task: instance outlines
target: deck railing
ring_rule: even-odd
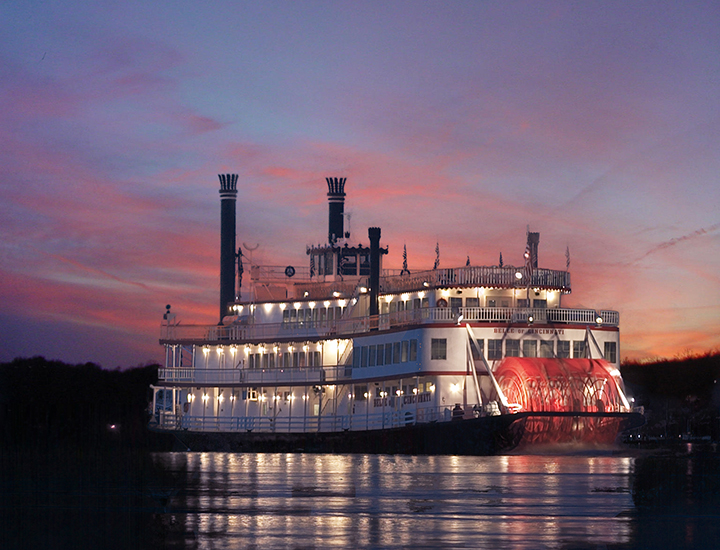
[[[301,385],[333,383],[342,380],[349,380],[352,376],[352,366],[336,365],[331,366],[251,369],[243,368],[215,369],[193,368],[159,368],[157,377],[162,381],[177,383],[200,384],[242,384],[254,386],[267,386],[277,384],[294,384]]]
[[[571,290],[570,272],[545,269],[535,269],[532,274],[532,280],[528,282],[523,268],[509,267],[468,266],[457,268],[432,270],[403,275],[386,275],[380,279],[381,293],[396,293],[427,288],[457,286],[471,286],[509,288],[519,288],[534,287],[559,290]]]
[[[456,322],[529,323],[532,316],[532,323],[539,324],[588,325],[619,326],[619,315],[618,311],[582,309],[550,308],[463,307],[459,308],[438,307],[405,310],[372,317],[362,317],[328,321],[313,321],[259,324],[227,325],[163,325],[161,331],[161,341],[167,343],[220,343],[227,344],[286,339],[315,340],[348,337],[366,333],[375,328],[386,329],[411,325]]]
[[[195,416],[176,414],[170,411],[159,411],[156,428],[166,430],[182,430],[212,432],[296,433],[380,430],[422,423],[451,421],[452,417],[451,409],[445,407],[420,409],[394,410],[364,415],[360,414],[352,415],[303,416],[301,409],[296,416],[279,416],[274,418],[266,416],[232,417],[204,416]],[[468,410],[472,410],[472,405],[468,405]]]

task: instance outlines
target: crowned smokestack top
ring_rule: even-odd
[[[230,313],[229,304],[235,301],[235,266],[236,220],[237,174],[219,174],[220,181],[221,217],[220,270],[220,321]]]
[[[344,237],[344,224],[343,220],[345,195],[344,186],[347,178],[336,178],[326,177],[328,188],[329,216],[329,243],[333,243],[338,239]]]

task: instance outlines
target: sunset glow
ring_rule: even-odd
[[[183,324],[216,322],[219,282],[219,222],[218,173],[238,173],[237,243],[260,244],[252,259],[268,265],[308,265],[304,246],[327,242],[326,176],[347,176],[345,212],[349,212],[352,237],[367,245],[367,227],[381,226],[386,268],[401,269],[404,244],[411,272],[432,268],[438,242],[442,267],[498,264],[522,266],[527,227],[540,233],[539,266],[564,270],[569,248],[573,293],[563,298],[563,305],[620,311],[621,358],[665,357],[720,348],[720,8],[716,2],[313,2],[50,2],[0,4],[0,237],[0,322],[3,332],[2,361],[35,354],[71,362],[93,361],[110,368],[163,360],[158,331],[167,303]]]

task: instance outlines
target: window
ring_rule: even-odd
[[[378,346],[377,344],[376,359],[376,366],[380,366],[384,365],[384,346],[383,344],[379,344]]]
[[[557,358],[570,358],[570,341],[557,341]]]
[[[401,362],[407,362],[408,360],[409,345],[409,341],[402,341],[401,358]]]
[[[317,351],[313,351],[315,352],[312,352],[314,362],[314,366],[322,366],[322,359],[321,352]]]
[[[540,309],[546,309],[547,307],[547,300],[541,299],[534,299],[533,302],[533,308]]]
[[[393,364],[397,364],[401,362],[401,343],[396,341],[393,345]]]
[[[419,309],[421,306],[421,300],[420,298],[416,298],[414,299],[413,300],[413,309]]]
[[[357,401],[362,401],[366,400],[366,396],[365,395],[368,391],[368,389],[367,385],[355,385],[354,388],[354,399]]]
[[[488,339],[488,351],[487,356],[488,360],[497,360],[502,358],[502,339]]]
[[[553,341],[540,341],[540,357],[547,358],[551,358],[554,356],[553,351]]]
[[[451,297],[450,300],[450,307],[454,309],[458,309],[462,307],[463,303],[463,301],[462,297]]]
[[[369,346],[368,351],[368,367],[372,367],[376,365],[376,346]]]
[[[393,347],[392,343],[386,343],[385,346],[385,361],[384,361],[386,365],[390,365],[393,363],[392,356],[393,351]]]
[[[501,301],[501,307],[506,308],[510,307],[510,301],[505,299],[504,299],[502,300]]]
[[[268,366],[270,369],[274,369],[275,367],[275,361],[276,355],[273,353],[269,354],[268,355]]]
[[[304,352],[299,352],[298,355],[298,363],[297,363],[299,367],[305,367],[306,365],[306,353]]]
[[[360,367],[367,367],[368,363],[368,347],[366,346],[362,346],[361,349],[361,360]]]
[[[429,306],[429,298],[425,297],[427,298],[422,298],[422,308],[428,308]]]
[[[447,359],[447,341],[445,338],[439,339],[434,339],[434,337],[431,341],[431,359],[436,360],[443,360]]]
[[[617,346],[616,342],[604,342],[604,357],[608,362],[615,363],[617,360]]]
[[[479,307],[479,298],[475,297],[470,297],[466,298],[466,307]]]
[[[573,341],[573,358],[586,358],[586,350],[585,341]]]
[[[417,339],[412,339],[411,341],[410,339],[409,354],[409,361],[416,361],[417,359]]]
[[[496,300],[494,299],[490,299],[488,298],[486,303],[486,307],[496,307]]]
[[[523,357],[537,357],[537,340],[523,340]]]
[[[529,308],[529,300],[527,299],[518,299],[517,302],[517,307],[520,308]]]
[[[473,346],[471,346],[472,350],[472,356],[474,360],[478,360],[482,359],[480,354],[484,354],[484,339],[477,339],[476,341],[477,347]],[[479,349],[479,354],[478,352]]]
[[[286,368],[288,368],[292,366],[291,361],[291,356],[289,352],[284,352],[283,355],[283,362],[282,366]]]
[[[283,311],[283,325],[287,325],[290,321],[290,311],[286,309],[284,310]]]
[[[520,357],[520,340],[506,340],[505,347],[505,357]]]

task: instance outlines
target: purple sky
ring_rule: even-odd
[[[326,176],[345,176],[353,235],[367,242],[367,226],[380,226],[390,251],[384,267],[400,268],[406,243],[410,270],[430,269],[438,241],[443,267],[495,264],[501,251],[506,264],[522,265],[526,226],[541,233],[540,266],[564,270],[566,246],[570,249],[573,290],[564,305],[621,311],[621,357],[667,356],[720,349],[720,6],[714,2],[620,2],[83,2],[31,1],[0,4],[0,326],[4,338],[0,361],[37,354],[72,362],[94,361],[109,368],[162,360],[158,325],[168,302],[184,323],[216,322],[219,278],[219,172],[239,173],[238,241],[260,245],[254,259],[274,265],[306,265],[305,245],[327,240]]]

